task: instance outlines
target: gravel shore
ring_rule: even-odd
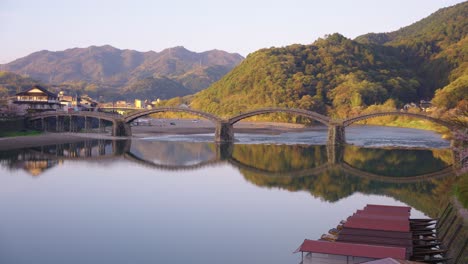
[[[166,119],[162,120],[154,119],[149,122],[142,122],[140,125],[132,126],[132,131],[133,137],[137,138],[167,134],[195,134],[214,133],[215,129],[215,125],[209,121],[195,119],[191,120],[185,119]],[[0,151],[13,149],[24,148],[55,144],[79,142],[85,139],[123,139],[119,137],[112,137],[109,132],[105,134],[99,133],[54,133],[51,132],[33,136],[8,137],[0,138]],[[234,133],[279,134],[287,132],[310,130],[314,128],[307,128],[301,125],[284,123],[262,122],[240,122],[234,125]]]

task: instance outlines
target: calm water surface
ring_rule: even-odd
[[[352,127],[347,132],[347,142],[353,144],[333,150],[322,145],[325,141],[327,131],[320,131],[274,135],[236,135],[237,142],[233,145],[218,145],[211,143],[213,135],[168,136],[127,141],[92,140],[80,143],[56,145],[0,152],[0,263],[257,263],[298,263],[301,256],[292,254],[305,238],[317,239],[348,216],[368,203],[413,206],[413,217],[429,216],[438,213],[438,202],[446,193],[443,188],[453,177],[449,172],[422,181],[421,176],[445,170],[451,165],[452,155],[448,143],[432,132],[408,129],[370,127]],[[402,147],[418,147],[414,149],[402,149]]]

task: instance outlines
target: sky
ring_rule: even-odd
[[[463,0],[284,0],[226,0],[133,0],[129,1],[117,0],[0,0],[0,63],[6,63],[40,50],[56,51],[79,47],[110,45],[120,49],[131,49],[139,51],[160,51],[169,47],[182,46],[193,51],[199,52],[216,49],[239,53],[244,56],[261,48],[279,47],[297,43],[302,44],[310,44],[320,37],[337,32],[349,38],[353,38],[371,32],[390,32],[411,24],[427,16],[441,8],[463,2]]]

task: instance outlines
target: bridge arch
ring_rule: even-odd
[[[100,132],[105,132],[106,123],[105,125],[104,121],[111,122],[113,127],[112,134],[115,135],[115,131],[120,119],[120,117],[116,115],[106,113],[98,112],[91,112],[87,111],[79,112],[50,111],[49,112],[45,112],[33,114],[29,114],[26,120],[30,123],[28,124],[32,126],[42,130],[47,131],[51,128],[52,131],[59,132],[69,131],[70,132],[79,132],[79,125],[78,118],[84,118],[84,131],[89,132],[93,127],[92,119],[98,120],[98,127]],[[51,118],[53,121],[55,118],[55,129],[54,129],[50,127]],[[65,121],[67,117],[69,120],[69,128],[65,128]],[[37,125],[41,126],[38,128]]]
[[[366,179],[373,180],[381,182],[398,183],[417,183],[423,181],[427,181],[433,179],[437,179],[446,177],[454,174],[454,169],[452,164],[440,170],[432,172],[422,174],[403,177],[397,177],[381,175],[370,172],[364,171],[354,167],[346,162],[344,161],[339,164],[341,170],[347,174]]]
[[[188,108],[176,107],[160,107],[151,109],[148,110],[136,111],[124,116],[124,122],[126,123],[130,123],[135,120],[141,117],[151,114],[155,113],[168,112],[180,112],[187,113],[202,117],[207,119],[211,121],[216,124],[220,122],[221,120],[220,118],[212,114],[201,111]]]
[[[389,112],[380,112],[363,115],[349,118],[344,120],[343,122],[343,126],[345,127],[349,126],[354,123],[360,121],[365,120],[376,117],[385,116],[405,116],[417,118],[427,120],[438,124],[446,127],[450,129],[452,128],[451,124],[440,119],[434,118],[427,115],[415,113],[407,112],[391,111],[387,111]]]
[[[258,109],[238,115],[233,117],[228,120],[230,125],[233,125],[238,122],[244,119],[254,116],[263,114],[274,113],[287,113],[294,114],[310,118],[323,124],[327,126],[330,124],[330,118],[326,116],[311,111],[293,108],[289,109],[285,108],[262,108]]]
[[[297,178],[309,176],[313,176],[318,175],[327,171],[332,165],[325,163],[319,166],[313,168],[309,168],[295,171],[282,171],[276,172],[270,171],[252,166],[253,165],[246,164],[240,161],[233,157],[232,157],[226,161],[230,164],[238,169],[262,175],[268,177],[283,178],[281,177],[290,178]]]
[[[37,114],[33,114],[28,116],[28,120],[31,121],[38,120],[43,118],[56,117],[89,117],[98,119],[102,119],[107,121],[114,122],[118,119],[118,117],[114,115],[100,112],[69,112],[71,113],[65,112],[60,112],[48,111],[50,112],[45,112]]]
[[[172,165],[158,164],[141,158],[129,151],[123,155],[125,159],[145,167],[159,170],[164,171],[190,171],[207,167],[211,167],[220,164],[226,162],[216,157],[209,160],[203,161],[199,163],[187,165]]]

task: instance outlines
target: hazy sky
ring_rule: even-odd
[[[370,32],[386,32],[395,30],[424,18],[440,8],[463,2],[462,0],[293,0],[286,1],[265,0],[195,0],[191,1],[185,0],[133,0],[129,1],[117,0],[0,0],[0,63],[5,63],[39,50],[48,50],[55,51],[69,48],[108,44],[121,49],[134,49],[140,51],[154,50],[158,52],[168,47],[183,46],[190,50],[199,52],[214,49],[219,49],[239,53],[244,56],[260,48],[284,46],[295,43],[308,44],[325,35],[338,32],[350,38]]]

